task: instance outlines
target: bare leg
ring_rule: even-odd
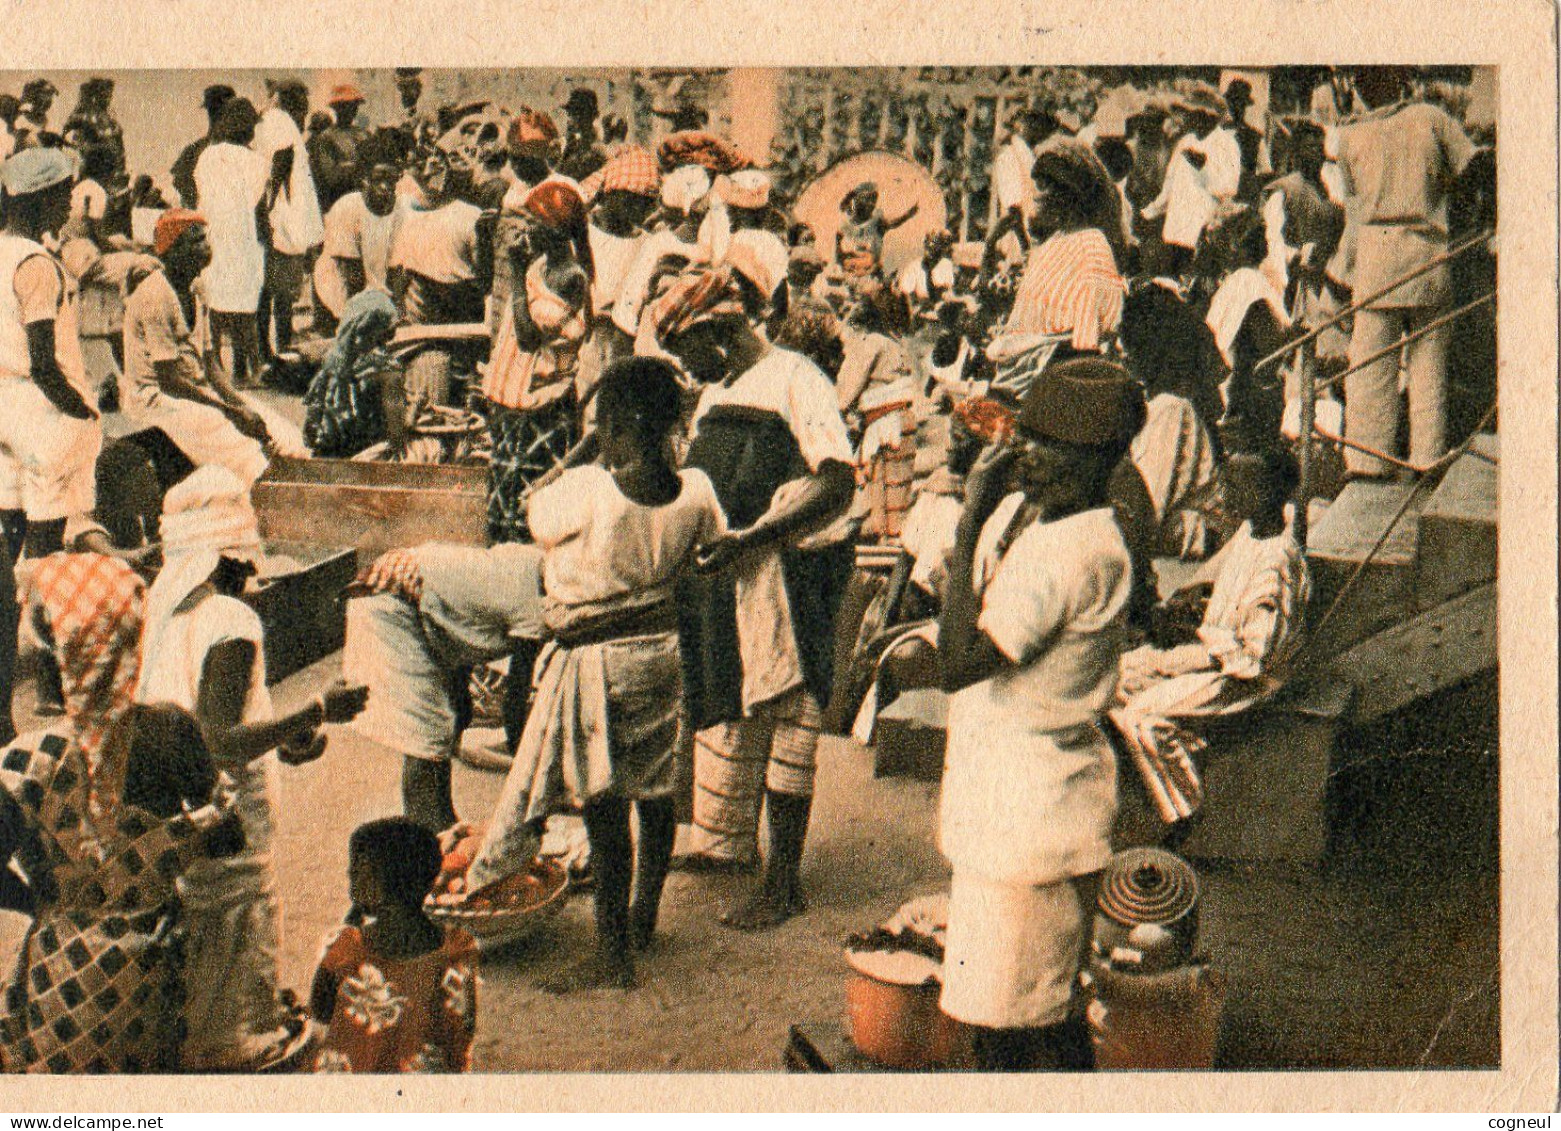
[[[630,943],[637,951],[648,949],[654,937],[661,898],[669,867],[676,830],[676,822],[673,800],[666,799],[637,802],[638,828],[638,841],[635,852],[634,898],[630,914]]]
[[[540,985],[544,991],[558,994],[598,988],[633,989],[636,983],[629,939],[629,896],[633,873],[633,845],[629,825],[628,802],[610,796],[589,804],[583,814],[589,839],[596,880],[595,907],[597,938],[595,954]]]

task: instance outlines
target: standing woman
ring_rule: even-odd
[[[279,990],[280,915],[271,851],[279,760],[300,765],[324,753],[323,724],[350,721],[363,707],[367,694],[340,686],[291,715],[275,720],[266,686],[262,626],[255,612],[239,599],[260,555],[258,528],[245,487],[227,470],[208,464],[168,491],[161,526],[165,564],[149,592],[138,700],[173,703],[195,715],[218,767],[236,779],[236,808],[244,823],[245,850],[229,858],[197,866],[181,885],[190,928],[187,948],[190,989],[187,1011],[189,1033],[183,1059],[186,1069],[209,1071],[255,1070],[286,1064],[307,1048],[309,1033],[301,1012]]]
[[[939,844],[953,867],[941,1009],[977,1030],[976,1050],[983,1069],[1007,1071],[1078,1066],[1077,1024],[1071,1025],[1073,987],[1086,952],[1099,871],[1111,855],[1110,834],[1116,810],[1115,754],[1101,726],[1113,698],[1131,589],[1131,561],[1108,500],[1109,479],[1143,417],[1142,394],[1122,369],[1103,360],[1083,359],[1053,367],[1029,390],[1018,417],[1015,440],[986,449],[967,479],[965,508],[949,558],[938,644],[942,683],[951,696]]]
[[[1022,400],[1030,383],[1049,362],[1084,353],[1100,354],[1107,338],[1117,330],[1127,289],[1106,234],[1093,224],[1116,190],[1093,158],[1079,146],[1067,146],[1044,150],[1034,163],[1033,176],[1038,190],[1036,226],[1052,234],[1028,253],[1011,312],[989,354],[999,367],[994,386]]]
[[[611,365],[602,379],[597,421],[598,462],[570,469],[531,498],[528,521],[541,551],[550,641],[539,658],[536,695],[502,798],[466,879],[473,891],[526,866],[548,816],[569,804],[582,808],[596,880],[597,953],[545,989],[559,992],[603,986],[634,986],[633,952],[650,946],[673,843],[676,760],[684,727],[675,584],[693,569],[695,551],[724,532],[725,520],[708,476],[696,469],[676,470],[670,438],[681,417],[681,391],[675,367],[660,359],[628,358]],[[638,843],[630,834],[630,807],[637,815]]]
[[[99,554],[54,554],[40,562],[31,579],[32,601],[49,626],[61,656],[67,716],[9,746],[0,760],[0,860],[16,867],[0,866],[0,906],[32,918],[0,1008],[0,1056],[7,1072],[167,1072],[179,1069],[182,958],[173,937],[181,919],[175,882],[196,859],[234,850],[241,843],[236,822],[207,807],[217,775],[194,721],[173,707],[131,707],[138,669],[145,586],[124,562]]]
[[[690,679],[689,700],[701,732],[696,738],[691,870],[746,871],[757,866],[760,810],[767,811],[768,849],[758,890],[721,920],[735,929],[768,930],[805,910],[800,872],[813,795],[822,707],[831,687],[835,621],[855,557],[838,519],[850,504],[854,486],[853,455],[833,385],[813,363],[799,354],[772,345],[757,332],[786,269],[784,249],[777,264],[698,268],[674,280],[650,307],[661,344],[703,388],[694,417],[693,438],[685,462],[706,472],[734,529],[714,542],[699,564],[706,580],[679,605]]]
[[[591,259],[586,228],[586,207],[577,189],[559,181],[548,181],[531,190],[522,205],[527,228],[513,248],[514,277],[520,281],[504,311],[482,387],[483,394],[493,406],[490,424],[493,440],[488,509],[488,533],[492,542],[530,540],[522,499],[528,487],[562,463],[578,438],[580,406],[575,387],[579,351],[590,322]]]
[[[257,316],[265,275],[265,259],[256,214],[267,187],[267,169],[250,147],[260,117],[249,99],[234,97],[222,106],[212,131],[212,142],[202,153],[194,168],[198,207],[207,220],[213,259],[205,275],[206,301],[210,317],[213,347],[220,357],[225,343],[230,352],[229,375],[234,386],[259,385],[260,347]]]

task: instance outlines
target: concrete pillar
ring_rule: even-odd
[[[731,140],[759,165],[767,165],[780,123],[780,93],[785,74],[784,68],[733,68],[727,76],[727,111],[731,124]]]

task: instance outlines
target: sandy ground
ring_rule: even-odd
[[[1400,735],[1395,748],[1341,781],[1340,845],[1326,865],[1315,869],[1205,864],[1202,941],[1230,982],[1219,1060],[1229,1068],[1494,1066],[1498,1055],[1494,757],[1476,741],[1428,752]],[[731,933],[714,922],[721,908],[741,890],[741,881],[673,876],[664,902],[663,940],[641,965],[642,988],[632,993],[603,991],[558,998],[536,991],[533,983],[581,952],[591,941],[590,900],[578,897],[544,934],[514,950],[485,958],[475,1063],[478,1071],[777,1071],[791,1023],[834,1023],[844,1011],[842,939],[885,918],[905,899],[941,889],[948,873],[933,844],[936,786],[872,778],[870,751],[832,740],[822,754],[816,817],[805,871],[813,909],[772,934]],[[284,772],[277,864],[284,907],[283,982],[305,990],[324,939],[346,910],[346,842],[354,825],[399,808],[399,766],[393,757],[344,731],[337,731],[327,755],[314,765]],[[502,777],[457,766],[457,803],[464,816],[480,818],[498,795]],[[288,709],[335,676],[339,662],[331,658],[274,688],[279,709]],[[0,952],[8,956],[25,923],[0,915]],[[22,723],[31,689],[21,689],[17,708]]]

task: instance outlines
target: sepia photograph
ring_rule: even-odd
[[[969,1076],[1378,1070],[1499,1072],[1504,1066],[1504,833],[1517,790],[1504,746],[1498,555],[1510,377],[1498,344],[1498,180],[1509,74],[1485,57],[1288,63],[1168,62],[1146,42],[1142,63],[1049,61],[1042,50],[982,65],[285,66],[79,66],[0,70],[0,1071],[61,1076],[580,1073]],[[1555,747],[1525,755],[1553,805]]]

